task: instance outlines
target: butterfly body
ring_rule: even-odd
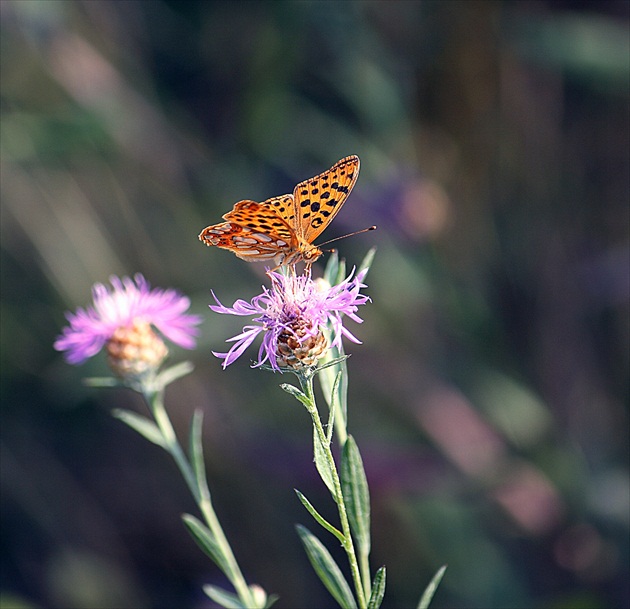
[[[232,210],[223,216],[224,222],[206,227],[199,235],[199,239],[207,245],[230,250],[239,258],[249,261],[260,261],[273,260],[277,266],[296,263],[302,261],[309,265],[322,255],[322,251],[312,243],[334,218],[352,190],[359,172],[359,158],[354,155],[342,159],[325,172],[298,184],[293,193],[272,198],[260,203],[249,200],[238,201]]]

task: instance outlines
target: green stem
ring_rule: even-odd
[[[166,442],[166,449],[172,456],[197,504],[206,523],[221,551],[228,570],[225,574],[231,582],[241,601],[246,606],[254,608],[255,604],[252,595],[221,526],[211,501],[206,479],[199,485],[189,462],[177,439],[175,432],[163,402],[163,389],[145,396],[155,420]]]
[[[337,505],[344,539],[343,546],[347,555],[358,602],[359,609],[365,609],[367,605],[365,591],[351,533],[346,507],[342,492],[340,479],[334,457],[329,443],[326,437],[316,405],[313,388],[313,376],[300,377],[302,389],[309,402],[308,409],[321,442],[333,478],[333,499]]]

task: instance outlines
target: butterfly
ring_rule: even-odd
[[[303,261],[309,266],[322,255],[323,251],[312,243],[331,222],[347,199],[355,184],[359,173],[360,162],[358,156],[354,155],[341,159],[326,171],[295,186],[293,193],[271,198],[261,203],[250,200],[243,200],[236,203],[231,211],[222,216],[225,222],[205,227],[198,238],[207,245],[230,250],[238,257],[247,261],[273,260],[278,267],[284,264],[291,265]]]

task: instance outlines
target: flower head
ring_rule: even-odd
[[[241,356],[259,334],[263,335],[256,367],[268,361],[275,370],[288,366],[295,368],[314,366],[317,360],[332,346],[340,346],[343,335],[356,344],[361,342],[343,325],[342,318],[344,314],[359,324],[363,320],[356,314],[358,306],[370,301],[367,296],[360,294],[360,289],[366,287],[362,282],[367,271],[360,272],[353,278],[354,271],[341,283],[331,286],[322,280],[313,281],[310,274],[300,275],[290,273],[286,275],[270,271],[271,289],[263,288],[263,292],[248,302],[238,299],[231,308],[222,305],[213,293],[217,305],[209,305],[212,310],[219,313],[243,316],[254,316],[252,325],[245,325],[242,333],[229,339],[234,345],[225,353],[213,353],[222,360],[224,369]],[[330,345],[325,334],[325,329],[330,329]]]
[[[195,336],[199,333],[196,327],[202,319],[198,316],[184,313],[190,307],[190,300],[171,289],[152,289],[141,274],[136,274],[134,278],[113,276],[109,279],[114,289],[110,291],[105,285],[98,283],[92,289],[93,305],[65,315],[69,322],[55,342],[54,348],[65,353],[66,360],[72,364],[79,364],[98,353],[106,345],[111,367],[122,377],[132,373],[138,374],[148,370],[155,370],[166,356],[167,350],[161,338],[153,331],[153,327],[172,342],[189,349],[195,346]]]

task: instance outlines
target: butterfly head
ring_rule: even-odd
[[[274,260],[278,266],[287,265],[294,265],[300,262],[304,262],[309,268],[323,253],[321,249],[308,243],[303,243],[301,246],[288,253],[284,252],[276,256]]]
[[[310,245],[306,248],[300,253],[300,258],[309,266],[312,264],[324,254],[321,249],[315,246]]]

